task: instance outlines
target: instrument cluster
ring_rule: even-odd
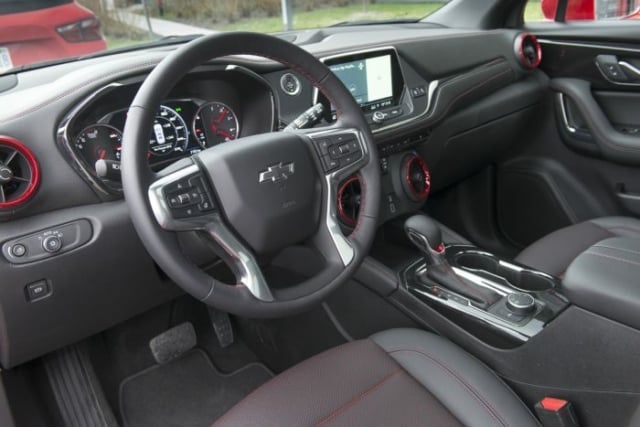
[[[197,99],[166,100],[160,107],[149,132],[149,148],[148,152],[149,162],[152,168],[161,167],[182,157],[194,154],[206,148],[238,138],[240,131],[240,123],[237,115],[227,104],[217,101],[205,101]],[[88,167],[94,167],[97,161],[117,162],[121,161],[122,137],[127,112],[125,108],[108,113],[83,129],[76,135],[72,143],[75,150],[82,158]]]

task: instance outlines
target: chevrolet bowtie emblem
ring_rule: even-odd
[[[280,163],[268,166],[267,170],[263,171],[259,173],[259,184],[267,181],[276,182],[288,179],[290,175],[293,175],[295,170],[293,161],[285,164],[281,162]]]

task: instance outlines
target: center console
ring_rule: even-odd
[[[471,245],[458,244],[443,245],[438,225],[427,216],[417,215],[406,220],[405,229],[409,238],[423,254],[422,258],[411,263],[400,273],[401,285],[413,295],[442,313],[464,318],[518,342],[525,342],[539,333],[570,304],[558,291],[561,282],[555,277],[498,258]]]

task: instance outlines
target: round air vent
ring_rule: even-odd
[[[361,186],[358,177],[354,176],[344,181],[340,186],[338,190],[338,214],[340,221],[349,226],[355,226],[357,222],[361,201]]]
[[[518,35],[515,41],[515,48],[516,54],[520,62],[525,68],[532,69],[536,68],[541,64],[542,55],[541,46],[537,39],[534,35],[526,33]]]
[[[0,136],[0,210],[11,209],[18,207],[34,195],[39,183],[40,175],[39,167],[35,157],[29,149],[17,139],[5,136]]]
[[[404,186],[406,193],[413,201],[418,202],[424,201],[429,195],[431,187],[431,179],[430,172],[426,164],[422,158],[416,154],[411,154],[405,158],[403,166]]]

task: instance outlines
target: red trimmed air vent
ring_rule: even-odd
[[[338,189],[338,216],[341,222],[352,227],[356,225],[361,202],[361,185],[358,177],[352,176],[343,182]]]
[[[11,209],[17,208],[33,196],[38,186],[40,178],[40,173],[37,161],[32,152],[22,143],[14,138],[6,136],[0,136],[0,210]]]
[[[542,58],[542,53],[541,46],[537,39],[533,34],[526,33],[518,35],[515,41],[515,48],[516,54],[520,62],[525,68],[534,69],[540,65]]]
[[[405,189],[408,195],[413,201],[418,202],[426,200],[430,192],[431,186],[431,177],[430,172],[426,164],[422,158],[416,154],[411,154],[405,158],[403,168],[404,183]]]

